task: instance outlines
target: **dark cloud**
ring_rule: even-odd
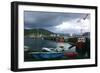
[[[67,22],[68,21],[69,22],[75,19],[78,19],[79,17],[79,19],[86,15],[87,14],[81,13],[65,13],[51,12],[45,12],[31,11],[24,11],[24,27],[27,28],[42,28],[47,29],[52,31],[53,29],[54,31],[54,27],[63,23],[63,22]]]

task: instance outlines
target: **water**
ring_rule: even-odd
[[[52,48],[56,47],[56,42],[48,41],[49,40],[36,39],[35,40],[31,38],[24,38],[24,45],[25,45],[32,49],[36,50],[40,50],[44,47],[48,47],[48,48],[52,47]]]
[[[30,61],[40,61],[44,60],[42,61],[47,60],[65,60],[66,58],[66,60],[71,58],[72,57],[67,57],[66,55],[68,52],[70,55],[70,52],[76,52],[76,47],[74,47],[70,49],[68,48],[72,45],[68,43],[63,42],[65,43],[60,43],[55,41],[40,39],[35,39],[35,40],[31,38],[27,37],[25,37],[24,40],[24,47],[28,48],[28,50],[31,50],[29,51],[28,52],[26,48],[26,52],[24,49],[24,60],[25,62]],[[49,52],[48,54],[48,52],[44,53],[42,49],[45,48],[50,48],[48,49],[52,48],[53,50],[52,51],[59,48],[61,49],[58,50],[62,50],[62,48],[60,48],[60,46],[64,46],[64,51],[66,54],[64,54],[60,52],[59,53],[57,52],[58,53],[53,53]],[[77,55],[79,56],[77,56],[72,59],[83,59],[88,57],[83,56],[85,57],[81,56]],[[58,55],[59,58],[57,58]]]
[[[61,43],[54,41],[49,40],[35,39],[35,40],[31,38],[25,37],[24,40],[24,46],[28,46],[30,49],[40,51],[43,47],[56,49],[60,47],[58,46],[64,46],[65,51],[72,51],[70,52],[75,51],[75,48],[73,48],[69,50],[68,47],[72,46],[71,45],[67,43]]]

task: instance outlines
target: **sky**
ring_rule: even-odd
[[[82,28],[83,32],[90,32],[90,14],[82,13],[67,13],[53,12],[46,12],[32,11],[24,11],[24,29],[36,29],[40,28],[48,30],[55,33],[61,33],[65,34],[70,33],[80,33],[80,31]],[[86,18],[85,20],[83,19],[85,16]]]

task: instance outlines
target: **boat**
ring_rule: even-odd
[[[64,57],[65,56],[69,58],[76,58],[78,55],[78,53],[74,52],[70,52],[68,53],[64,53]]]
[[[38,59],[49,59],[62,58],[66,57],[67,58],[73,58],[78,55],[76,54],[78,53],[74,53],[69,51],[63,48],[65,47],[61,45],[62,46],[60,46],[56,48],[48,48],[44,47],[42,48],[42,52],[31,52],[33,58]]]
[[[64,54],[60,52],[59,53],[57,52],[41,52],[39,53],[33,53],[32,56],[33,58],[40,59],[52,59],[59,58],[63,58],[64,56]]]
[[[28,46],[24,46],[24,51],[29,51],[29,47]]]

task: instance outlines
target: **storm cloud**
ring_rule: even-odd
[[[71,33],[72,32],[79,33],[79,30],[81,26],[81,24],[80,26],[81,22],[77,22],[78,20],[82,20],[83,17],[87,15],[84,13],[66,13],[52,12],[46,12],[32,11],[24,11],[24,28],[27,29],[41,28],[46,29],[53,32],[58,33]],[[90,28],[89,27],[90,23],[89,25],[90,17],[90,15],[89,14],[85,21],[87,22],[85,24],[87,25],[85,26],[89,31]]]

